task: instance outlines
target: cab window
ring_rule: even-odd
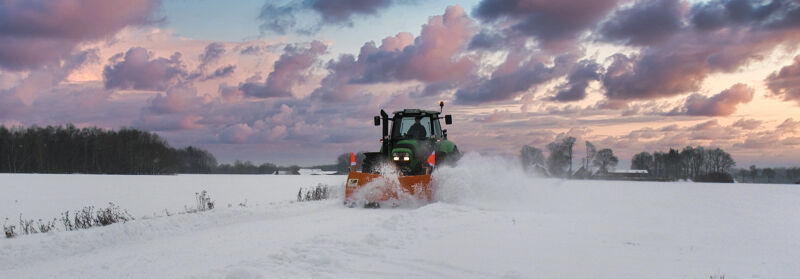
[[[412,138],[416,135],[409,134],[409,130],[414,126],[416,117],[402,117],[398,123],[396,122],[394,123],[393,136],[398,137],[408,138]],[[424,135],[421,130],[414,130],[420,133],[415,137],[421,137],[426,138],[431,136],[431,121],[429,116],[425,116],[420,118],[420,124],[424,130]]]

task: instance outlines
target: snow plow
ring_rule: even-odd
[[[430,175],[437,166],[454,163],[460,156],[457,146],[447,139],[447,130],[441,128],[440,119],[444,119],[446,125],[452,124],[451,114],[440,117],[444,104],[440,102],[440,111],[433,111],[417,109],[406,109],[394,112],[391,117],[382,109],[379,116],[374,116],[374,125],[382,127],[381,147],[379,152],[366,152],[361,163],[361,170],[359,170],[355,154],[351,153],[351,167],[346,183],[344,204],[351,207],[358,205],[370,207],[378,207],[387,202],[395,206],[407,200],[424,203],[432,202],[434,186]]]

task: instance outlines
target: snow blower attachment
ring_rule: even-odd
[[[445,119],[445,124],[452,124],[451,115],[439,116],[444,105],[441,101],[439,112],[416,109],[408,109],[394,112],[391,118],[384,110],[380,110],[380,116],[374,116],[374,126],[382,126],[381,151],[366,153],[359,172],[355,154],[351,153],[350,171],[346,182],[345,205],[352,206],[362,204],[366,206],[378,206],[385,201],[396,205],[404,200],[412,200],[425,203],[432,201],[434,184],[432,184],[431,173],[437,166],[455,162],[460,156],[456,145],[447,139],[447,130],[441,129],[439,119]]]

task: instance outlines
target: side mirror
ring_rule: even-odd
[[[374,119],[374,126],[380,126],[381,124],[381,120],[380,116],[375,116]]]
[[[445,115],[445,124],[447,125],[451,125],[452,123],[452,116],[450,115]]]

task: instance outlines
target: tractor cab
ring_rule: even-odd
[[[383,128],[380,152],[365,153],[366,158],[363,164],[363,171],[372,173],[377,172],[380,164],[392,163],[405,175],[417,175],[432,171],[426,160],[432,153],[438,162],[445,163],[454,161],[459,155],[456,145],[447,139],[447,130],[442,128],[440,119],[444,119],[445,125],[452,125],[452,118],[449,114],[441,117],[441,111],[436,111],[416,109],[406,109],[399,111],[395,111],[391,117],[382,109],[381,115],[374,118],[374,124]]]
[[[439,112],[431,111],[425,111],[414,109],[406,109],[406,110],[394,112],[394,116],[392,120],[391,138],[400,139],[412,139],[417,140],[434,139],[446,139],[441,127],[439,119]]]

